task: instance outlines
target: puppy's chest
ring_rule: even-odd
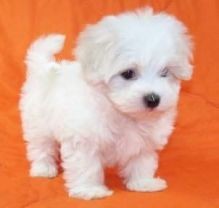
[[[135,126],[131,126],[127,125],[126,126],[120,127],[116,133],[115,130],[112,134],[113,138],[112,138],[101,144],[100,151],[101,156],[102,160],[106,167],[107,166],[112,166],[116,164],[119,164],[138,154],[143,150],[144,150],[150,147],[147,143],[147,137],[142,131],[142,130]]]

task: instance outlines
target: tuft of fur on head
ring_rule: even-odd
[[[161,55],[166,57],[166,54],[172,55],[172,64],[172,69],[177,77],[182,80],[189,80],[192,75],[192,66],[190,62],[192,58],[192,53],[193,45],[190,37],[187,32],[187,28],[179,21],[176,18],[165,13],[154,13],[151,8],[139,9],[135,12],[128,12],[115,16],[108,16],[104,18],[95,25],[88,25],[86,29],[80,34],[75,52],[77,58],[81,63],[85,73],[90,80],[95,81],[101,81],[104,77],[106,81],[110,79],[111,76],[123,69],[121,68],[116,68],[112,66],[120,57],[123,52],[126,53],[127,58],[132,58],[135,49],[140,50],[144,53],[145,57],[141,58],[150,59],[145,56],[152,51],[150,50],[164,50],[162,51],[158,51],[157,56]],[[123,68],[126,63],[121,63],[120,63]],[[166,41],[166,45],[162,45],[165,43]]]

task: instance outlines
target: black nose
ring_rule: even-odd
[[[144,97],[143,99],[146,106],[150,108],[154,108],[158,106],[160,101],[160,99],[159,95],[158,95],[154,93],[151,93],[145,96]]]

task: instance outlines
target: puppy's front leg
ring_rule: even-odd
[[[126,163],[125,167],[123,167],[122,171],[122,175],[125,179],[125,183],[128,189],[132,191],[149,192],[160,191],[166,188],[167,186],[166,181],[159,178],[154,178],[155,173],[157,169],[158,163],[158,158],[156,152],[151,152],[153,153],[142,153],[139,155],[134,157]]]
[[[69,195],[73,197],[86,199],[86,200],[98,198],[102,198],[108,196],[110,196],[113,192],[107,188],[104,184],[104,174],[102,165],[95,148],[88,144],[79,144],[73,145],[71,141],[67,141],[62,144],[61,150],[62,160],[63,158],[64,177],[66,181],[66,185],[68,189]]]

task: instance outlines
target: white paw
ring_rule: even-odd
[[[57,172],[58,173],[56,165],[52,163],[44,162],[40,161],[42,162],[34,162],[31,164],[30,175],[30,176],[35,177],[46,177],[51,178],[57,176]]]
[[[144,179],[139,180],[131,181],[126,184],[127,188],[132,191],[147,192],[152,192],[159,191],[163,190],[167,188],[167,184],[165,180],[158,178],[148,178],[143,180]]]
[[[109,196],[113,194],[113,191],[108,189],[107,187],[103,186],[81,186],[69,190],[69,196],[72,197],[79,198],[87,200],[102,198]]]

